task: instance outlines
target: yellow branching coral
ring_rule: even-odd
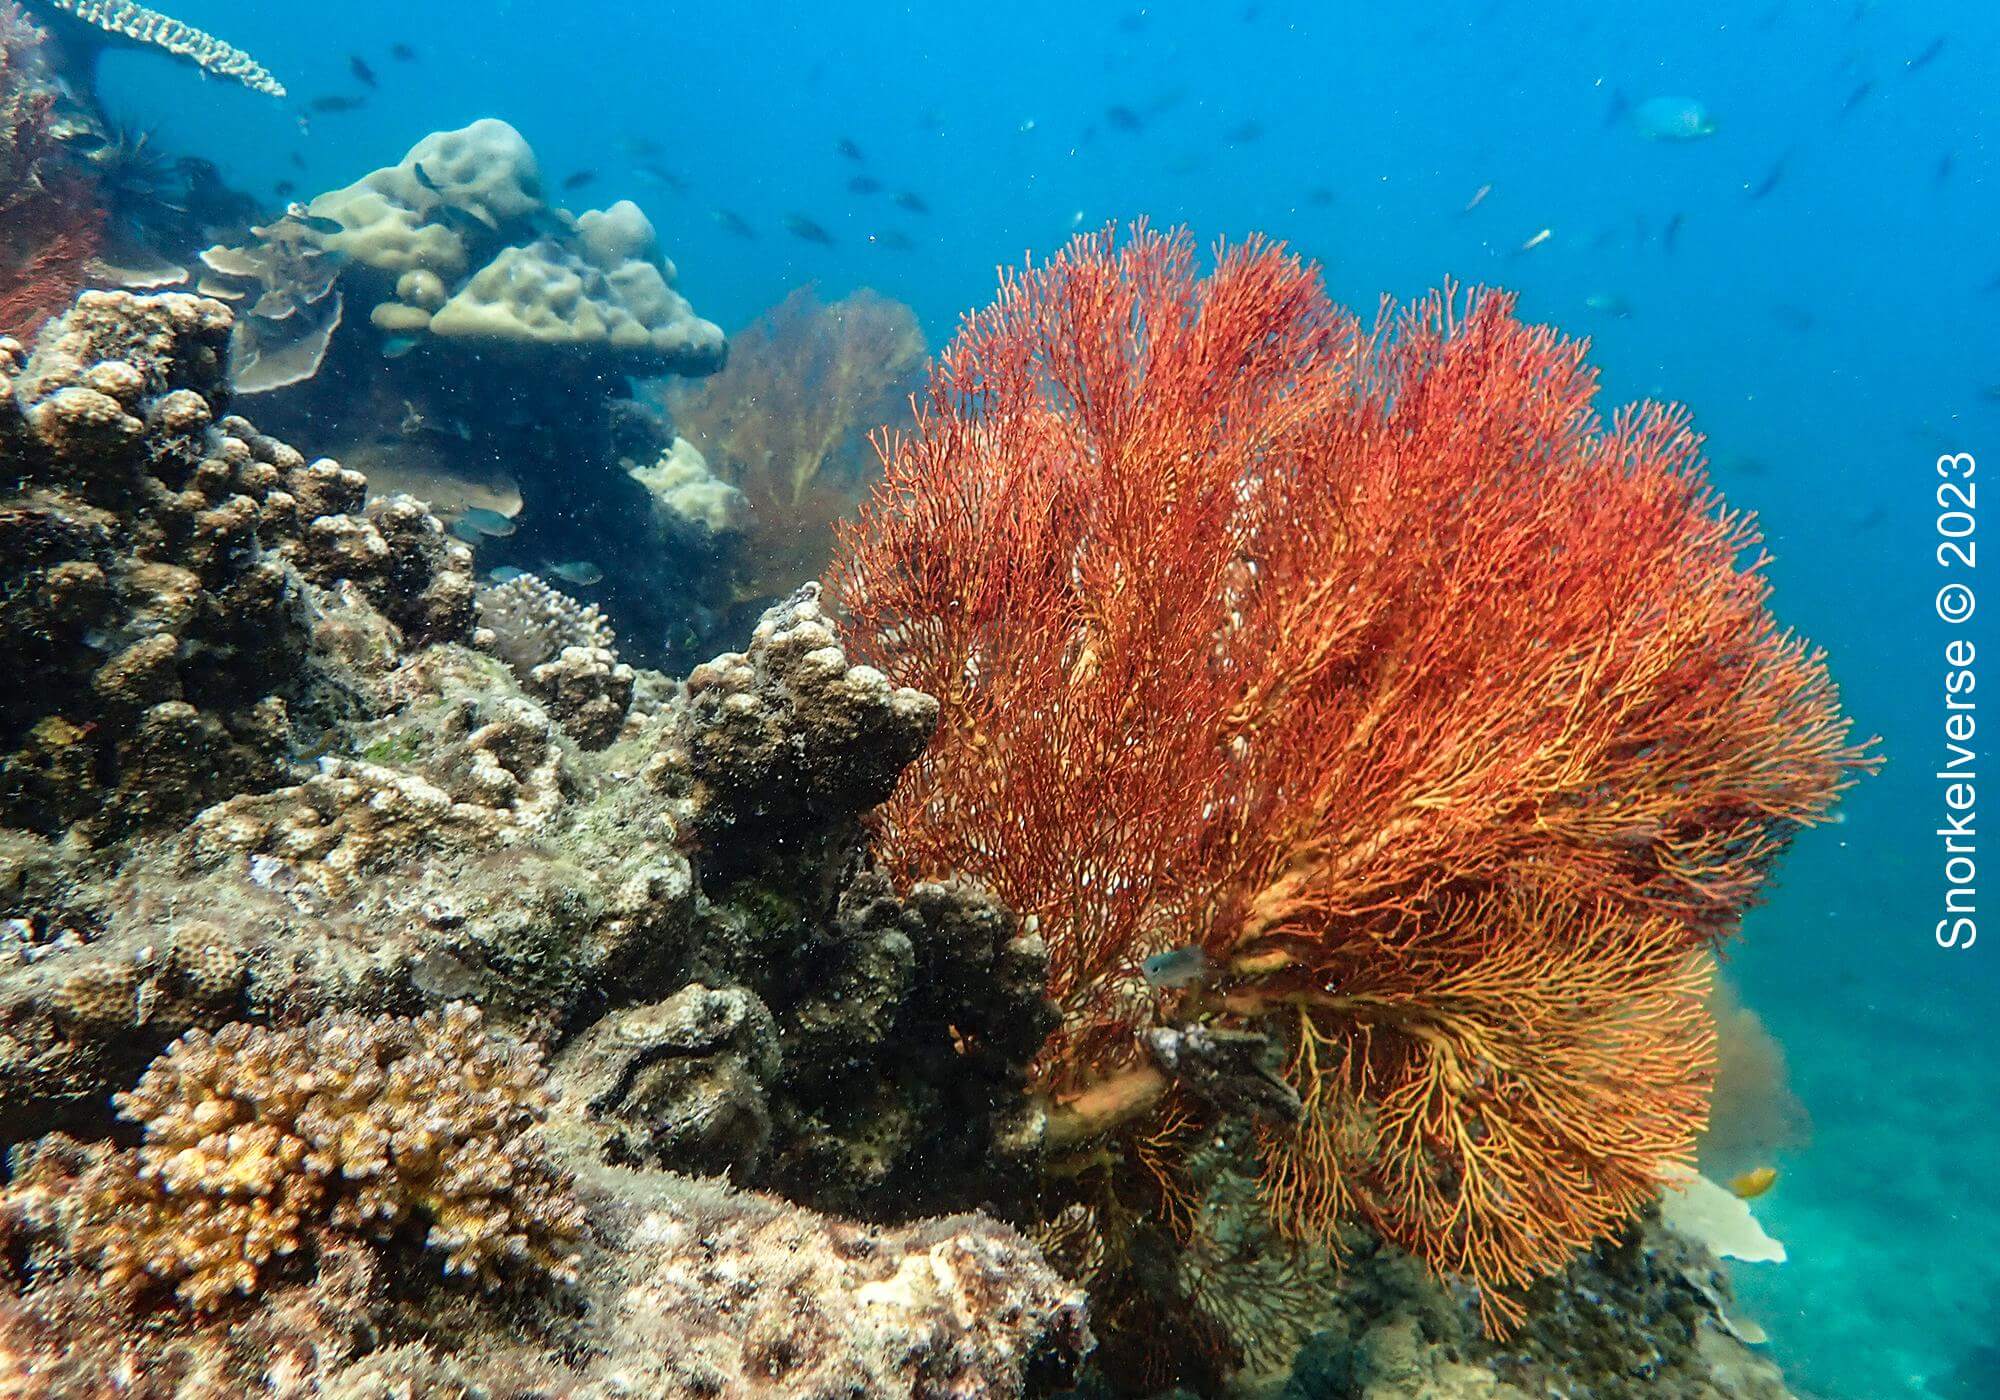
[[[725,369],[705,380],[674,385],[670,401],[677,431],[700,450],[712,471],[747,498],[748,515],[735,601],[769,600],[818,577],[832,550],[834,522],[852,513],[880,471],[864,435],[872,428],[897,417],[926,348],[912,309],[864,288],[828,305],[802,287],[734,338]]]
[[[71,16],[82,25],[100,32],[107,39],[159,50],[193,63],[207,72],[242,83],[253,90],[281,99],[287,89],[266,69],[245,52],[196,27],[129,0],[39,0],[47,9]]]
[[[119,1292],[169,1285],[187,1303],[206,1310],[254,1290],[271,1262],[300,1251],[318,1230],[332,1228],[385,1239],[413,1226],[427,1227],[425,1244],[445,1254],[445,1270],[495,1284],[508,1268],[531,1267],[570,1279],[584,1220],[564,1175],[549,1161],[531,1130],[543,1119],[549,1099],[538,1051],[485,1034],[478,1010],[461,1003],[417,1019],[334,1014],[289,1031],[236,1022],[213,1033],[190,1031],[153,1063],[134,1090],[116,1098],[121,1115],[144,1126],[144,1142],[135,1151],[32,1149],[21,1157],[9,1205],[43,1200],[71,1255],[88,1262]]]

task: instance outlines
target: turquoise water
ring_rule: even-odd
[[[1781,617],[1825,647],[1860,729],[1881,736],[1886,768],[1856,788],[1837,823],[1804,836],[1730,957],[1733,976],[1784,1046],[1814,1129],[1757,1209],[1792,1254],[1784,1266],[1739,1266],[1738,1284],[1794,1383],[1829,1400],[1951,1400],[2000,1393],[1991,1377],[2000,1228],[1990,1068],[2000,1041],[2000,924],[1972,950],[1939,949],[1945,643],[1962,636],[2000,667],[1999,597],[1956,630],[1936,619],[1937,547],[1934,460],[1947,451],[1993,456],[2000,419],[2000,157],[1991,140],[2000,13],[1972,3],[1675,5],[1638,13],[1583,3],[1447,5],[1420,19],[1361,5],[945,6],[390,5],[374,0],[316,9],[180,0],[175,13],[250,50],[292,88],[282,105],[137,54],[107,57],[103,93],[114,112],[271,200],[281,179],[308,195],[395,160],[424,133],[500,115],[528,136],[551,178],[596,171],[578,201],[630,196],[647,208],[699,311],[732,332],[804,282],[831,298],[864,284],[915,306],[933,345],[991,291],[994,266],[1055,249],[1075,230],[1143,215],[1211,238],[1263,231],[1322,261],[1335,296],[1358,307],[1455,278],[1516,288],[1525,314],[1589,336],[1611,400],[1657,395],[1692,405],[1728,499],[1763,518]],[[1715,131],[1685,143],[1647,139],[1624,110],[1662,96],[1697,99]],[[358,111],[298,117],[323,94],[367,96]],[[782,226],[795,213],[824,226],[831,244],[804,243]],[[640,170],[651,158],[686,183],[678,194]],[[364,94],[348,56],[364,55],[381,88]],[[870,197],[846,189],[863,169],[886,186]],[[729,232],[714,211],[736,213],[757,236]],[[917,194],[927,213],[889,205],[898,190]]]

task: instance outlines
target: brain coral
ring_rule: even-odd
[[[417,1019],[331,1014],[291,1031],[243,1023],[183,1035],[117,1103],[123,1116],[143,1126],[144,1142],[137,1150],[79,1149],[58,1135],[18,1153],[8,1204],[18,1210],[24,1196],[49,1198],[71,1254],[93,1263],[107,1285],[125,1292],[163,1284],[196,1308],[211,1309],[258,1288],[266,1271],[327,1227],[385,1239],[421,1222],[427,1247],[444,1252],[446,1270],[495,1284],[505,1268],[527,1265],[570,1278],[584,1224],[565,1177],[549,1162],[533,1132],[550,1102],[538,1052],[485,1035],[477,1009],[458,1002]]]

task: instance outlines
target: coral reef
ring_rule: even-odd
[[[62,70],[70,80],[86,92],[93,84],[97,56],[106,46],[119,45],[154,49],[198,67],[204,72],[239,83],[257,92],[282,99],[287,93],[283,85],[248,54],[202,30],[130,0],[30,0],[51,22],[60,26],[60,38],[66,52]]]
[[[631,467],[627,474],[647,489],[663,529],[671,534],[684,527],[698,526],[712,536],[737,531],[745,520],[747,500],[738,489],[713,473],[699,450],[685,438],[677,437],[652,465]]]
[[[676,269],[660,252],[652,225],[630,200],[574,216],[551,207],[542,196],[538,163],[525,140],[507,123],[488,117],[457,131],[437,132],[416,144],[401,162],[311,200],[302,230],[342,262],[357,298],[372,303],[367,318],[378,331],[391,336],[424,334],[480,348],[597,357],[626,372],[703,374],[722,366],[726,342],[717,326],[696,317],[687,301],[673,290]]]
[[[331,252],[304,222],[289,214],[266,225],[251,227],[251,240],[238,248],[213,246],[200,253],[202,271],[195,284],[200,293],[230,302],[238,311],[231,342],[235,388],[244,393],[261,393],[308,380],[317,372],[343,316],[344,303],[337,289],[343,258]]]
[[[726,557],[717,565],[706,602],[720,619],[703,642],[716,643],[773,600],[821,574],[832,551],[834,523],[852,515],[880,472],[866,435],[907,418],[907,397],[926,350],[913,310],[865,288],[829,305],[802,287],[733,338],[728,365],[707,379],[671,385],[666,400],[677,429],[705,459],[708,472],[736,494],[725,513],[703,512],[709,530],[729,535]]]
[[[910,879],[965,871],[1038,922],[1063,1023],[1038,1063],[1051,1149],[1089,1151],[1108,1134],[1131,1155],[1174,1114],[1258,1118],[1266,1205],[1285,1233],[1329,1241],[1356,1219],[1450,1277],[1471,1280],[1490,1328],[1520,1323],[1524,1291],[1654,1199],[1663,1163],[1690,1157],[1713,1067],[1706,950],[1729,933],[1794,828],[1822,817],[1866,755],[1851,743],[1823,662],[1770,617],[1750,522],[1718,507],[1683,412],[1644,405],[1599,424],[1578,347],[1514,320],[1507,297],[1433,296],[1368,332],[1324,297],[1314,271],[1257,241],[1229,251],[1201,278],[1190,239],[1141,231],[1081,239],[1049,264],[1012,276],[939,361],[914,435],[884,443],[887,476],[843,541],[833,574],[857,655],[941,701],[937,738],[885,807],[885,854]],[[1232,1058],[1163,1056],[1159,1030],[1238,1033]],[[1255,1038],[1281,1057],[1283,1082],[1270,1080]]]
[[[664,1174],[712,1170],[881,1221],[963,1209],[1033,1183],[1026,1069],[1047,1023],[1041,945],[983,891],[957,882],[897,892],[869,862],[864,816],[923,742],[930,702],[848,662],[810,592],[794,600],[695,694],[618,662],[603,617],[531,579],[488,591],[477,627],[463,550],[425,510],[218,414],[229,309],[209,299],[88,293],[9,386],[4,442],[25,473],[19,528],[89,523],[90,605],[68,629],[46,626],[78,549],[10,550],[47,649],[30,663],[67,683],[40,690],[9,723],[45,734],[53,711],[118,786],[18,792],[0,834],[0,1136],[23,1147],[0,1225],[0,1330],[50,1378],[65,1350],[190,1394],[239,1394],[252,1376],[358,1395],[408,1376],[473,1387],[562,1383],[590,1395],[655,1375],[722,1393],[807,1393],[840,1377],[883,1394],[1016,1393],[1034,1355],[1074,1358],[1087,1343],[1078,1300],[1009,1229],[967,1216],[899,1228],[844,1224]],[[285,604],[264,672],[233,656],[230,670],[293,718],[255,771],[132,763],[135,742],[102,707],[127,573],[183,579],[169,644],[113,674],[151,698],[177,679],[182,718],[233,735],[234,712],[182,672],[210,652],[208,591],[258,573]],[[486,1303],[441,1275],[443,1261],[508,1285]],[[118,1091],[143,1140],[120,1149],[104,1105]],[[487,1032],[551,1048],[553,1105],[541,1100],[534,1054]],[[457,1340],[452,1361],[392,1344],[411,1333]],[[386,1270],[398,1252],[430,1253],[429,1269]],[[551,1183],[574,1176],[577,1218]]]
[[[12,529],[0,622],[37,680],[3,710],[12,749],[63,731],[90,788],[8,761],[13,804],[0,808],[0,1140],[15,1149],[0,1203],[0,1391],[27,1396],[340,1396],[1009,1396],[1051,1393],[1075,1380],[1093,1344],[1082,1288],[1110,1332],[1092,1383],[1130,1390],[1196,1377],[1273,1389],[1297,1338],[1324,1371],[1384,1385],[1465,1374],[1528,1391],[1619,1394],[1611,1375],[1742,1375],[1714,1395],[1781,1395],[1725,1332],[1727,1294],[1709,1262],[1671,1241],[1605,1248],[1530,1292],[1526,1322],[1505,1349],[1479,1339],[1477,1304],[1357,1231],[1344,1264],[1290,1250],[1259,1193],[1260,1116],[1296,1111],[1277,1037],[1224,1008],[1140,1024],[1160,990],[1130,978],[1131,1022],[1178,1085],[1157,1122],[1051,1154],[1077,1105],[1045,1094],[1057,957],[1046,915],[1022,916],[967,877],[896,880],[876,860],[883,819],[962,694],[919,692],[852,658],[816,586],[799,589],[684,684],[627,662],[606,613],[529,576],[474,592],[465,548],[428,509],[330,461],[312,462],[226,411],[227,305],[196,297],[90,293],[4,374],[0,528]],[[149,722],[214,733],[219,749],[141,743]],[[278,599],[250,650],[229,610]]]
[[[1299,1354],[1291,1375],[1267,1390],[1282,1400],[1517,1400],[1565,1393],[1609,1400],[1726,1400],[1793,1400],[1777,1368],[1747,1347],[1731,1314],[1730,1286],[1714,1257],[1647,1220],[1593,1249],[1533,1291],[1529,1319],[1514,1337],[1498,1344],[1478,1334],[1473,1314],[1447,1303],[1407,1259],[1363,1246],[1339,1286],[1336,1303]]]
[[[693,670],[686,683],[694,723],[689,764],[695,781],[688,805],[691,825],[711,840],[730,831],[747,838],[730,843],[740,851],[754,851],[800,839],[805,831],[851,820],[887,799],[900,771],[920,753],[936,725],[937,703],[929,694],[893,685],[875,668],[849,666],[819,600],[819,585],[810,582],[760,620],[745,653],[727,653]]]
[[[282,432],[310,434],[385,490],[404,490],[427,502],[478,551],[481,569],[534,572],[583,590],[618,627],[627,660],[652,664],[675,654],[703,564],[664,543],[648,485],[626,474],[634,461],[654,462],[672,445],[672,431],[635,401],[631,375],[706,375],[725,363],[727,345],[718,327],[694,314],[644,214],[627,200],[575,215],[553,203],[527,141],[504,121],[486,119],[423,138],[400,160],[256,229],[245,243],[204,252],[199,287],[236,305],[239,388],[259,391],[258,418]]]

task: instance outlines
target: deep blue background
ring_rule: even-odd
[[[1334,293],[1360,307],[1453,277],[1517,287],[1525,313],[1592,336],[1610,402],[1653,394],[1693,405],[1728,497],[1765,520],[1782,617],[1827,647],[1860,725],[1884,737],[1889,768],[1856,791],[1842,822],[1806,837],[1733,959],[1748,996],[1785,1040],[1819,1134],[1760,1208],[1794,1252],[1783,1269],[1739,1270],[1780,1360],[1823,1394],[1855,1400],[1955,1395],[1949,1370],[1993,1331],[1996,1131],[1986,1093],[2000,1016],[2000,897],[1983,947],[1966,956],[1933,949],[1943,629],[1932,618],[1932,460],[1942,450],[1986,452],[2000,478],[2000,257],[1992,125],[2000,11],[1980,3],[1607,6],[1583,0],[1434,7],[1428,20],[1372,5],[1172,4],[1116,9],[1049,3],[967,6],[346,3],[315,7],[176,0],[174,12],[252,50],[293,89],[282,105],[146,57],[113,56],[104,87],[120,113],[262,190],[289,176],[309,195],[392,161],[425,132],[496,114],[521,128],[553,181],[582,168],[601,172],[575,205],[631,195],[650,212],[698,310],[732,330],[805,280],[834,296],[863,283],[915,304],[935,345],[964,309],[990,295],[995,265],[1056,247],[1074,227],[1144,214],[1209,237],[1264,231],[1323,261]],[[1655,144],[1609,115],[1615,96],[1695,95],[1719,121],[1710,140]],[[846,136],[890,189],[916,190],[934,212],[917,217],[847,194]],[[383,87],[361,112],[294,120],[305,98],[356,89],[348,53],[370,61]],[[633,167],[632,138],[658,141],[688,195],[647,184]],[[1985,644],[2000,725],[2000,577],[1973,631]],[[780,228],[794,210],[831,230],[834,247],[807,246]],[[718,205],[739,212],[761,235],[744,242],[711,220]],[[2000,486],[1993,487],[1986,544],[2000,550]],[[1627,320],[1589,310],[1592,295],[1629,303]],[[1782,181],[1762,201],[1747,195],[1782,158]],[[1113,104],[1145,117],[1136,133],[1106,121]],[[1941,34],[1947,45],[1921,72],[1905,64]],[[916,240],[909,252],[869,241],[892,227]],[[420,51],[414,65],[388,57],[396,39]]]

